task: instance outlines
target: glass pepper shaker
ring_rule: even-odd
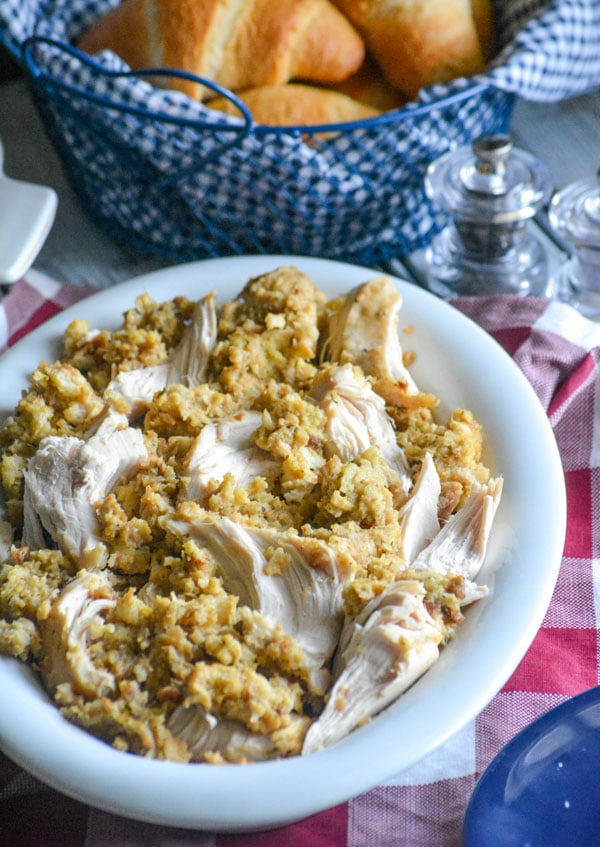
[[[542,206],[549,201],[552,191],[552,178],[546,166],[526,151],[514,148],[510,137],[504,134],[491,134],[478,137],[472,145],[445,154],[429,166],[424,180],[427,195],[449,216],[449,224],[432,242],[425,255],[427,267],[427,283],[431,290],[442,297],[507,293],[544,296],[548,287],[548,261],[545,249],[531,228],[530,221]]]
[[[600,169],[594,179],[580,180],[555,193],[550,204],[548,215],[551,224],[556,233],[566,242],[571,254],[559,269],[553,280],[553,296],[572,305],[589,318],[600,318]]]

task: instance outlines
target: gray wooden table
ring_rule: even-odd
[[[59,158],[47,138],[24,81],[17,79],[0,85],[0,133],[5,149],[5,172],[12,177],[52,186],[58,192],[59,204],[55,224],[35,263],[35,267],[58,279],[79,284],[88,283],[104,287],[165,265],[160,259],[136,256],[110,239],[89,217],[65,178]],[[600,165],[600,91],[555,104],[517,103],[512,124],[512,137],[516,146],[528,150],[548,164],[558,189],[577,179],[593,177]]]

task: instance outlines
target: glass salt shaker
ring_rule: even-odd
[[[425,188],[428,195],[449,217],[449,224],[433,240],[425,255],[428,288],[442,297],[507,293],[544,296],[548,287],[548,260],[545,249],[531,227],[531,220],[541,207],[549,201],[552,191],[552,177],[545,165],[527,152],[513,147],[510,137],[504,134],[489,134],[478,137],[471,145],[446,154],[431,164],[426,173]]]
[[[594,179],[580,180],[555,193],[550,204],[548,215],[551,224],[557,235],[566,242],[571,255],[558,270],[553,279],[553,296],[562,301],[569,303],[589,318],[600,318],[600,169]]]

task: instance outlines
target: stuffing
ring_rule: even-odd
[[[30,664],[65,717],[122,751],[182,762],[244,762],[309,753],[355,729],[426,670],[463,620],[462,607],[485,593],[475,582],[502,487],[482,461],[482,428],[469,410],[456,409],[445,422],[437,414],[438,397],[418,389],[410,373],[411,353],[401,349],[397,321],[402,299],[389,278],[379,277],[329,302],[309,278],[295,267],[281,267],[248,281],[233,300],[219,304],[213,292],[196,302],[181,296],[159,303],[142,293],[114,332],[76,319],[67,327],[61,361],[39,363],[12,414],[0,425],[0,479],[12,535],[0,563],[0,651]]]

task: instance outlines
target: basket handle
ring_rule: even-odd
[[[196,129],[209,129],[232,134],[232,140],[205,158],[208,160],[228,149],[240,144],[251,131],[254,124],[252,116],[247,106],[234,93],[215,82],[188,72],[168,68],[147,68],[136,70],[121,71],[108,69],[74,47],[59,40],[43,36],[31,36],[22,42],[21,51],[23,62],[33,81],[83,98],[105,108],[164,123]],[[57,78],[40,66],[35,57],[35,49],[40,45],[45,45],[67,54],[99,75],[111,79],[157,77],[173,77],[194,82],[207,87],[230,100],[239,111],[243,121],[243,125],[234,125],[178,115],[148,109],[141,105],[132,103],[113,101],[84,87]]]

